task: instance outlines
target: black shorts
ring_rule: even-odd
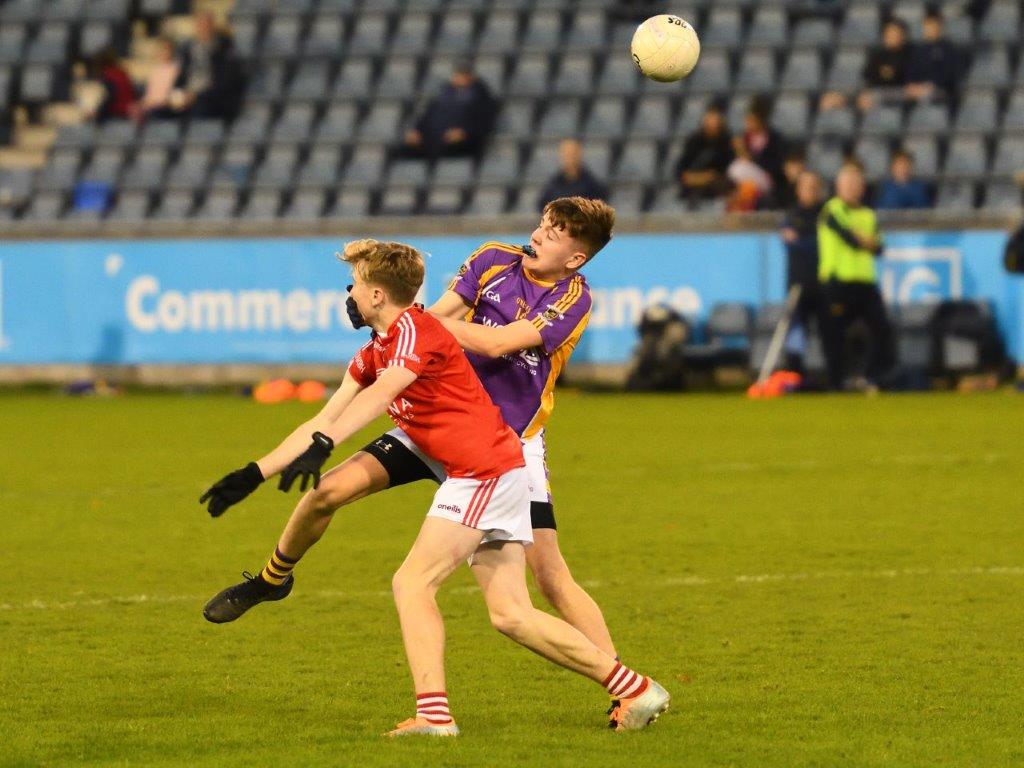
[[[389,475],[389,487],[395,487],[422,480],[432,480],[439,485],[445,478],[436,476],[429,466],[399,440],[386,433],[360,449],[376,458]],[[548,502],[531,502],[531,521],[533,529],[557,529],[552,504]]]

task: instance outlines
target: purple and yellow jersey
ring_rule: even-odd
[[[554,385],[580,338],[590,318],[592,299],[585,278],[578,273],[555,283],[541,281],[530,274],[522,263],[523,251],[520,247],[489,241],[475,251],[463,265],[449,287],[471,305],[467,320],[489,326],[502,326],[527,318],[540,332],[542,345],[533,349],[520,351],[495,358],[490,358],[467,351],[467,356],[486,390],[501,411],[506,422],[524,439],[532,438],[544,427],[554,406]]]

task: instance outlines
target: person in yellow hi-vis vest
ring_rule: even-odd
[[[819,276],[823,291],[822,318],[823,339],[830,388],[838,390],[845,387],[845,335],[850,323],[859,318],[864,320],[871,337],[871,352],[867,370],[868,385],[873,387],[893,363],[891,330],[877,280],[876,260],[882,253],[883,243],[878,230],[875,212],[861,202],[865,192],[864,176],[860,166],[853,162],[842,165],[836,180],[836,195],[824,205],[818,218]]]

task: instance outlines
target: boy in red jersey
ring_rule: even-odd
[[[352,266],[354,284],[351,293],[363,318],[376,333],[355,356],[327,417],[302,425],[269,454],[240,471],[263,479],[280,472],[282,489],[286,490],[298,479],[315,483],[335,443],[346,439],[386,411],[423,453],[443,466],[447,479],[441,484],[414,545],[393,579],[393,589],[417,696],[416,716],[400,724],[390,735],[455,735],[458,731],[448,708],[443,659],[444,627],[435,599],[437,588],[465,559],[469,559],[496,629],[551,661],[603,684],[609,693],[623,701],[612,721],[618,730],[641,729],[668,707],[669,696],[660,685],[620,664],[566,622],[533,608],[526,586],[524,545],[532,541],[528,482],[519,437],[503,421],[455,339],[437,319],[410,305],[423,279],[423,259],[415,249],[401,244],[364,240],[348,244],[342,258]],[[231,480],[231,473],[207,492],[232,504],[232,489],[245,484]],[[261,599],[281,599],[292,587],[288,580],[273,588],[284,592]]]

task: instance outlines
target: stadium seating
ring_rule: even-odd
[[[205,219],[337,216],[381,213],[530,212],[536,204],[534,192],[552,173],[556,143],[567,136],[582,138],[586,162],[610,184],[612,198],[624,211],[680,211],[667,174],[711,97],[731,94],[727,115],[734,129],[754,94],[766,94],[773,102],[772,122],[791,140],[806,145],[811,164],[830,176],[850,150],[859,156],[874,181],[887,173],[889,152],[901,144],[915,153],[919,173],[936,184],[939,208],[1008,210],[1020,203],[1009,179],[1024,166],[1024,56],[1020,56],[1021,3],[996,0],[977,25],[947,2],[947,27],[969,55],[963,96],[947,103],[879,104],[862,116],[853,106],[818,113],[818,99],[825,90],[858,91],[866,48],[877,41],[886,8],[867,0],[821,4],[829,13],[806,14],[801,3],[692,0],[677,8],[700,32],[704,51],[695,74],[678,84],[658,84],[641,79],[626,52],[633,25],[609,13],[613,1],[523,0],[499,3],[465,0],[235,0],[227,18],[250,76],[242,113],[232,126],[206,120],[149,123],[137,132],[131,124],[61,126],[43,168],[20,179],[20,196],[5,198],[5,217],[73,216],[72,193],[78,181],[102,181],[116,188],[111,220],[199,216]],[[131,21],[186,11],[181,0],[6,0],[0,3],[0,111],[21,104],[36,108],[68,97],[73,62],[109,44],[129,54]],[[494,136],[480,160],[438,165],[392,160],[388,149],[410,125],[419,108],[461,57],[469,57],[502,103]],[[891,7],[917,30],[924,5],[899,3]]]

